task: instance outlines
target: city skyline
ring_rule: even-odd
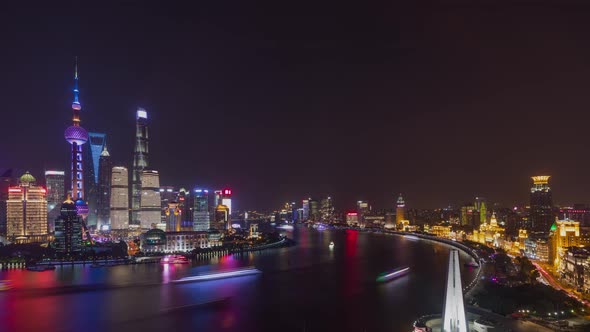
[[[528,177],[535,174],[551,174],[556,204],[590,203],[583,151],[587,140],[584,133],[588,65],[579,58],[569,59],[587,47],[584,42],[588,25],[579,13],[559,10],[550,28],[539,23],[555,12],[552,6],[539,6],[527,16],[514,20],[516,14],[507,8],[492,12],[483,7],[437,9],[378,5],[374,8],[344,6],[331,19],[341,23],[348,16],[359,17],[357,25],[334,27],[301,11],[267,16],[238,4],[235,10],[252,14],[261,25],[234,18],[237,14],[208,3],[193,22],[177,7],[163,23],[147,23],[145,36],[133,26],[156,16],[156,8],[148,5],[138,11],[116,7],[112,19],[121,26],[121,36],[113,36],[111,27],[91,25],[106,12],[75,8],[48,8],[48,13],[74,20],[79,29],[64,25],[49,25],[43,42],[27,33],[22,24],[33,27],[44,22],[40,7],[31,11],[29,22],[3,21],[14,32],[6,46],[19,46],[23,54],[3,53],[6,78],[0,87],[6,94],[4,109],[15,109],[14,120],[0,125],[4,137],[19,137],[19,145],[2,139],[0,167],[28,170],[40,177],[44,169],[66,169],[67,157],[59,131],[72,115],[67,112],[71,99],[71,60],[79,54],[81,73],[82,124],[89,131],[107,133],[112,160],[131,169],[135,110],[143,106],[150,114],[151,167],[160,171],[162,185],[220,188],[231,186],[242,199],[242,207],[265,209],[309,196],[333,195],[337,205],[366,199],[378,206],[389,206],[398,192],[403,192],[413,207],[434,207],[461,204],[479,194],[506,205],[527,202]],[[567,32],[569,39],[554,40],[556,46],[546,50],[538,35]],[[34,117],[29,129],[40,135],[21,135],[15,125]],[[420,32],[402,16],[409,14],[431,29]],[[174,39],[150,38],[175,31],[184,23],[188,24]],[[472,32],[490,37],[495,33],[513,37],[504,39],[474,38]],[[310,20],[307,27],[299,31],[293,27],[302,17]],[[182,152],[177,159],[165,158],[171,147]],[[576,163],[564,163],[564,155],[582,158]],[[477,44],[469,47],[455,41],[461,37]],[[582,29],[571,32],[566,23],[576,22]],[[203,143],[193,149],[195,134],[203,138]],[[449,23],[467,12],[472,18]],[[117,50],[130,39],[130,45],[123,54]],[[551,121],[558,108],[561,121]],[[317,10],[325,15],[330,9],[321,6]],[[551,77],[556,82],[546,83],[542,78]],[[371,21],[380,8],[384,12]],[[497,27],[496,20],[509,23]],[[40,46],[45,52],[31,52]],[[174,118],[174,130],[167,122]],[[263,23],[273,24],[273,31]],[[215,40],[225,40],[224,47]],[[27,98],[34,91],[35,99]]]

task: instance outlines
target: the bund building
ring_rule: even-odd
[[[548,234],[554,219],[552,210],[553,206],[552,201],[552,193],[548,183],[550,176],[532,176],[533,186],[531,189],[530,198],[530,218],[532,231],[540,233]]]
[[[46,189],[36,185],[36,180],[28,171],[20,177],[20,182],[18,186],[12,186],[8,188],[7,213],[7,236],[12,242],[21,243],[42,242],[47,241],[48,237],[47,208]]]

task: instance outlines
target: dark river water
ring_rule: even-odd
[[[285,233],[298,243],[292,247],[196,261],[191,265],[170,266],[157,264],[127,265],[94,269],[88,266],[58,267],[56,271],[36,272],[13,270],[0,272],[0,279],[10,280],[16,288],[0,293],[0,331],[291,331],[410,331],[413,320],[421,314],[442,312],[449,247],[442,244],[396,236],[337,230],[318,230],[299,227]],[[263,274],[195,283],[173,284],[169,281],[203,272],[255,265]],[[382,272],[406,265],[411,267],[410,274],[385,284],[377,284],[374,279]],[[464,283],[474,278],[476,272],[464,267],[462,274]],[[334,250],[329,249],[330,240],[336,244]],[[461,259],[467,261],[469,257],[461,252]]]

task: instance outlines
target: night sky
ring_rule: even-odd
[[[30,169],[40,179],[44,168],[66,168],[69,146],[63,138],[63,131],[71,122],[73,56],[79,56],[82,125],[90,131],[107,132],[109,149],[116,164],[131,165],[134,139],[134,110],[140,105],[149,111],[151,166],[161,172],[161,184],[188,187],[233,188],[237,208],[273,209],[285,201],[298,201],[307,196],[332,195],[338,208],[352,208],[356,200],[367,199],[376,207],[392,207],[398,192],[403,192],[410,207],[435,207],[464,203],[479,195],[503,204],[527,203],[530,175],[549,173],[556,203],[590,203],[590,181],[588,144],[590,140],[590,6],[568,1],[487,1],[323,2],[263,2],[198,1],[191,5],[137,1],[109,7],[98,1],[92,8],[83,1],[48,7],[4,3],[0,21],[1,48],[0,57],[0,168]]]

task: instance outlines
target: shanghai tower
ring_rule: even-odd
[[[141,194],[142,190],[141,181],[141,175],[143,170],[148,167],[148,157],[149,153],[148,146],[148,137],[147,114],[146,110],[142,108],[138,108],[136,115],[136,135],[134,151],[133,171],[131,188],[131,223],[138,225],[140,224],[139,216],[141,207]]]
[[[76,61],[74,79],[74,100],[72,104],[73,116],[72,121],[72,125],[67,128],[64,133],[65,140],[71,145],[71,197],[75,200],[78,213],[84,217],[88,214],[88,208],[84,198],[85,185],[84,184],[84,163],[82,145],[88,141],[88,134],[86,130],[80,126],[80,117],[81,105],[79,101],[78,79],[77,60]]]

